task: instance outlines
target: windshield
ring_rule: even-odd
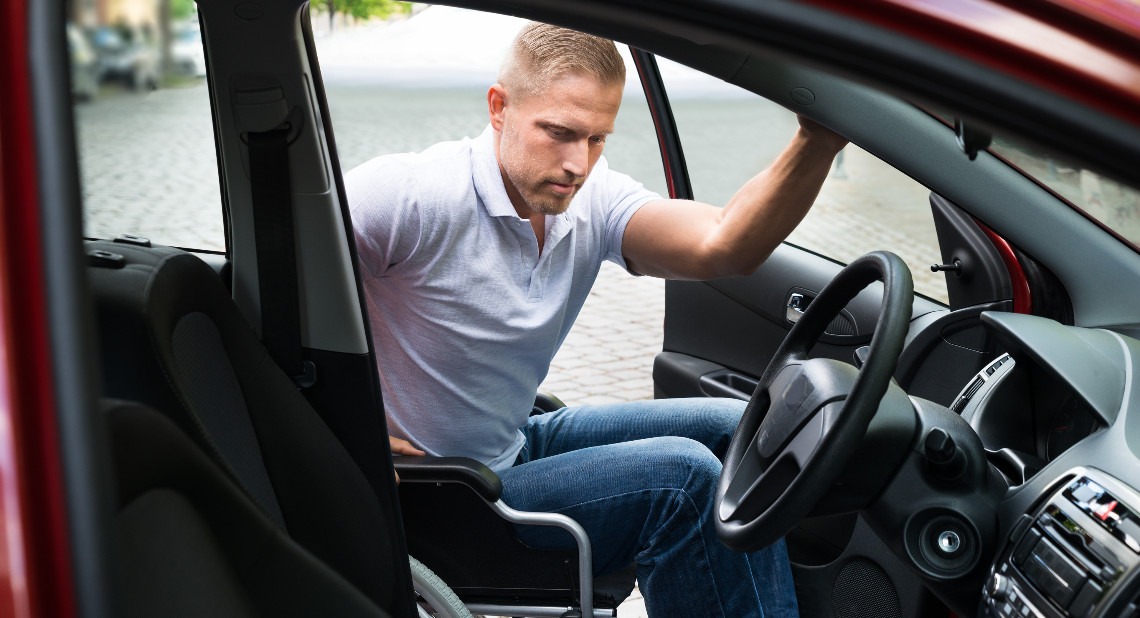
[[[1130,243],[1134,249],[1140,250],[1140,191],[1093,172],[1069,161],[1064,161],[1028,146],[1014,142],[996,135],[990,150],[1019,168],[1025,173],[1064,198],[1087,215],[1111,230]]]

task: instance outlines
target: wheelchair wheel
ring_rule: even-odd
[[[462,602],[444,582],[426,566],[414,558],[409,556],[414,591],[418,594],[418,609],[420,618],[474,618]]]

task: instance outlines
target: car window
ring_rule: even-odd
[[[845,264],[868,252],[887,249],[899,255],[911,269],[916,292],[941,303],[948,303],[944,275],[930,271],[931,264],[940,263],[941,258],[927,188],[855,145],[848,145],[837,157],[830,174],[809,214],[789,237],[787,242]],[[664,59],[658,59],[684,151],[695,199],[722,207],[748,179],[768,166],[786,145],[798,126],[795,114],[759,96]]]
[[[418,7],[411,19],[367,22],[361,24],[339,23],[314,14],[312,24],[342,172],[347,172],[363,162],[383,154],[421,151],[438,142],[478,136],[488,124],[486,89],[495,82],[499,64],[523,19],[440,6]],[[627,49],[618,45],[627,60],[627,85],[613,135],[607,138],[604,153],[611,168],[630,175],[650,189],[666,195],[666,186],[652,121]]]
[[[163,24],[160,0],[143,0],[130,3],[73,3],[72,21],[67,26],[81,186],[84,209],[84,235],[90,238],[114,238],[124,233],[145,237],[157,243],[198,250],[222,251],[226,249],[221,192],[203,50],[192,1],[168,0],[170,20]]]
[[[1136,247],[1140,246],[1140,191],[1101,175],[1080,165],[1044,152],[1036,148],[1001,135],[995,135],[990,150],[1065,199],[1083,213],[1105,226]]]

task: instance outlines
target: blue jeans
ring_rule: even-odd
[[[730,550],[719,541],[714,528],[714,497],[723,455],[743,411],[745,402],[728,399],[697,398],[576,406],[533,417],[523,429],[527,442],[514,467],[501,472],[504,502],[515,509],[564,513],[583,525],[592,541],[595,575],[601,575],[637,562],[637,575],[650,617],[796,617],[798,613],[791,572],[783,540],[763,550],[745,554]],[[521,539],[536,547],[575,547],[568,534],[554,528],[519,526]]]

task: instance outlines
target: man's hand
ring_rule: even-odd
[[[414,447],[411,443],[406,440],[389,436],[391,454],[396,455],[422,456],[427,453]],[[400,481],[398,473],[394,473],[397,485]]]
[[[799,127],[789,144],[771,166],[744,184],[723,208],[682,200],[657,200],[644,205],[629,220],[622,243],[622,252],[630,269],[641,274],[672,279],[705,279],[750,274],[766,259],[806,215],[830,169],[834,156],[846,145],[847,140],[806,117],[799,116]]]
[[[390,447],[392,454],[422,456],[426,454],[425,452],[414,447],[411,443],[406,440],[394,437],[389,437]]]
[[[847,145],[848,140],[837,134],[811,119],[801,115],[797,114],[797,119],[801,129],[809,140],[822,144],[822,147],[832,151],[833,158],[843,147]]]

